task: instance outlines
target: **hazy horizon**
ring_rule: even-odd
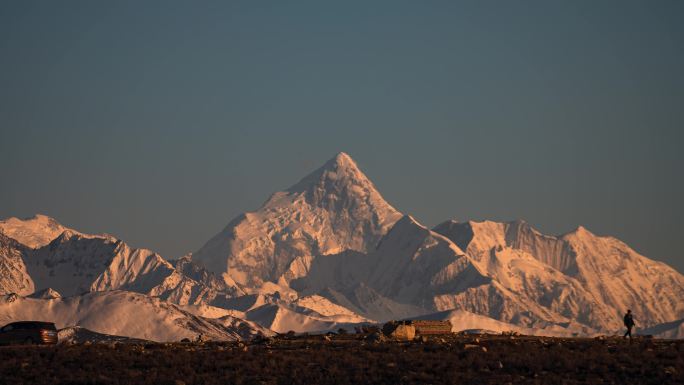
[[[509,221],[521,218],[545,234],[561,234],[582,225],[597,234],[617,237],[644,255],[684,271],[678,236],[684,231],[684,177],[684,129],[684,3],[628,1],[554,3],[542,2],[372,2],[318,3],[126,2],[111,3],[27,1],[0,4],[0,161],[5,166],[0,197],[0,218],[32,216],[40,212],[82,232],[114,234],[133,246],[149,248],[170,259],[198,249],[240,212],[255,210],[274,192],[286,189],[341,151],[348,152],[392,206],[431,227],[447,219]]]

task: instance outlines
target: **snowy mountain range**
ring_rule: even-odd
[[[40,215],[26,220],[11,218],[0,222],[0,294],[16,293],[14,302],[0,301],[0,322],[41,315],[52,317],[65,326],[82,326],[99,333],[160,340],[174,339],[189,334],[172,325],[186,325],[185,329],[225,340],[276,331],[323,331],[400,318],[452,319],[455,330],[474,329],[513,330],[529,334],[584,335],[615,332],[621,328],[621,316],[627,308],[636,313],[638,326],[678,338],[684,313],[684,276],[668,266],[644,257],[616,238],[598,236],[582,227],[560,236],[545,236],[521,220],[507,223],[446,221],[431,230],[389,205],[348,154],[341,153],[290,188],[272,195],[258,210],[239,215],[195,253],[172,262],[147,249],[135,249],[111,235],[88,235],[65,227],[52,218]],[[158,325],[173,332],[154,331],[132,332],[97,318],[105,306],[118,315],[131,311],[130,298],[171,320],[171,325],[160,320]]]

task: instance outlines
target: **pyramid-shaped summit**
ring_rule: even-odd
[[[358,167],[352,158],[344,152],[340,152],[321,167],[305,177],[299,182],[285,191],[284,193],[291,196],[303,194],[309,204],[327,209],[327,210],[343,212],[358,208],[360,212],[355,214],[363,216],[366,209],[380,216],[381,220],[389,216],[392,224],[401,217],[393,214],[397,211],[387,203],[370,180]],[[280,198],[282,194],[275,194],[275,197]]]
[[[323,166],[309,174],[296,184],[285,191],[292,193],[302,192],[325,183],[334,183],[339,180],[340,182],[355,183],[372,184],[363,172],[361,172],[354,160],[346,152],[340,152],[333,158],[327,161]]]
[[[220,273],[227,273],[227,279],[236,283],[246,289],[261,287],[266,281],[285,286],[291,281],[304,275],[314,258],[320,255],[333,254],[348,250],[365,252],[374,248],[380,239],[402,215],[384,200],[373,184],[348,154],[341,152],[322,166],[285,191],[277,192],[258,210],[240,215],[228,224],[226,228],[211,239],[195,254],[195,258],[211,270]]]

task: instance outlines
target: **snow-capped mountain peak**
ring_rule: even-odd
[[[227,274],[232,280],[245,287],[257,288],[268,282],[287,282],[306,270],[316,256],[341,253],[346,250],[365,252],[374,249],[380,239],[402,215],[384,200],[373,184],[346,153],[340,153],[286,191],[276,192],[259,210],[241,215],[229,223],[225,229],[214,237],[195,254],[195,258],[212,271]]]
[[[71,230],[61,224],[54,219],[48,216],[37,213],[34,217],[30,218],[21,219],[13,217],[0,221],[0,232],[26,246],[33,248],[37,248],[46,245],[66,230]]]
[[[301,179],[298,183],[286,190],[289,192],[302,192],[323,183],[346,179],[351,180],[356,180],[362,183],[370,183],[367,177],[361,172],[356,163],[347,153],[340,152],[333,158],[329,160],[321,167]]]
[[[82,234],[77,232],[70,229],[65,229],[62,233],[52,240],[49,244],[60,244],[68,242],[72,240],[76,240],[85,238],[87,237]]]
[[[574,229],[570,231],[559,236],[559,238],[563,238],[567,239],[572,237],[585,239],[593,237],[597,237],[597,235],[592,232],[587,228],[585,226],[579,225]]]
[[[286,190],[287,195],[304,194],[308,203],[314,206],[336,211],[352,208],[356,206],[366,207],[381,214],[388,212],[397,212],[394,208],[385,201],[374,185],[348,154],[341,152],[321,167],[308,175],[295,185]]]
[[[29,274],[24,260],[28,251],[28,247],[0,233],[0,294],[5,294],[14,293],[22,295],[31,294],[35,288],[33,280]]]

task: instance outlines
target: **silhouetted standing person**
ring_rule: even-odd
[[[631,311],[632,310],[628,310],[626,315],[624,317],[624,324],[627,329],[626,333],[625,333],[623,338],[627,338],[628,335],[631,340],[632,336],[631,331],[635,324],[634,321]]]

